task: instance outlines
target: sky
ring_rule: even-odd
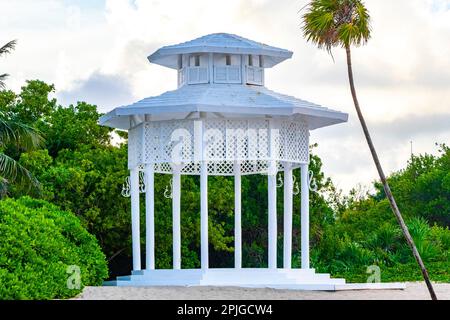
[[[292,58],[266,71],[266,86],[273,90],[349,113],[348,123],[312,131],[310,141],[320,145],[313,151],[322,158],[324,171],[344,193],[359,185],[369,189],[377,174],[355,113],[348,85],[345,52],[338,47],[333,51],[334,61],[327,53],[306,42],[301,33],[301,12],[308,0],[158,0],[15,0],[0,0],[2,16],[0,20],[0,44],[16,38],[19,44],[13,54],[0,58],[0,72],[12,75],[7,81],[8,88],[18,92],[26,80],[39,79],[56,85],[56,99],[63,105],[84,101],[98,105],[101,112],[176,88],[176,74],[174,70],[150,64],[146,57],[162,46],[182,42],[214,32],[234,33],[253,40],[291,50],[294,54]],[[450,0],[365,0],[372,19],[372,38],[367,45],[353,50],[353,66],[359,99],[381,161],[387,174],[404,168],[411,155],[411,146],[414,154],[425,153],[437,154],[436,143],[450,143]]]

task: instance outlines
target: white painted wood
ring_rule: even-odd
[[[241,82],[244,86],[246,83],[246,74],[245,61],[247,57],[247,55],[241,55]]]
[[[208,164],[205,160],[205,140],[203,129],[203,120],[197,120],[194,124],[194,135],[196,139],[194,142],[194,156],[200,163],[200,226],[201,263],[201,267],[204,271],[209,268],[209,253],[208,230]]]
[[[209,72],[208,67],[195,66],[191,66],[186,68],[187,76],[187,83],[190,84],[205,84],[209,82]]]
[[[272,269],[277,269],[277,181],[276,183],[277,169],[276,156],[278,148],[278,141],[277,137],[279,132],[276,128],[276,124],[274,119],[269,119],[269,133],[268,131],[269,138],[269,154],[270,158],[268,170],[268,266]]]
[[[209,82],[211,85],[214,81],[214,55],[213,53],[209,53],[208,69],[209,73]]]
[[[196,66],[196,59],[197,60],[198,58],[199,65],[197,65],[198,66],[204,67],[208,65],[208,61],[209,59],[208,54],[210,53],[202,53],[194,52],[194,53],[187,55],[189,60],[189,66]]]
[[[133,168],[130,172],[130,185],[131,207],[132,233],[132,252],[133,266],[133,270],[141,270],[141,262],[140,239],[140,219],[139,190],[139,168]]]
[[[306,136],[311,130],[347,121],[347,114],[325,108],[313,103],[275,92],[264,87],[265,69],[291,57],[292,52],[249,40],[235,35],[225,34],[213,34],[204,37],[172,46],[163,47],[149,57],[149,61],[178,70],[178,89],[166,92],[156,97],[149,97],[130,105],[116,108],[100,118],[100,124],[116,128],[128,130],[130,180],[132,211],[132,237],[133,271],[131,276],[119,278],[118,283],[136,285],[227,285],[279,287],[284,286],[309,289],[327,289],[344,283],[344,279],[330,279],[328,274],[316,274],[309,264],[309,210],[308,141]],[[208,231],[208,175],[227,175],[235,177],[235,268],[231,270],[215,270],[209,268]],[[242,223],[241,174],[267,173],[268,177],[268,268],[248,270],[242,267]],[[200,220],[201,270],[181,270],[181,174],[200,174]],[[154,172],[172,173],[173,255],[173,270],[155,270],[154,187]],[[292,269],[292,237],[293,183],[292,170],[301,165],[301,173],[301,269]],[[279,161],[285,161],[284,208],[283,269],[277,269],[277,174]],[[143,166],[145,171],[146,203],[146,270],[141,270],[139,216],[139,179],[138,168]],[[171,139],[169,149],[173,147],[172,133],[176,130],[185,133],[179,152],[183,155],[183,172],[174,169],[175,159],[167,155],[167,139]],[[212,131],[217,132],[210,145],[206,146],[204,140]],[[229,150],[224,142],[237,141]],[[233,163],[239,163],[240,167],[233,170]],[[268,124],[271,132],[265,131]],[[240,145],[245,140],[245,149]],[[283,143],[283,148],[279,148],[279,143]]]
[[[309,173],[308,168],[308,164],[302,164],[301,167],[301,229],[301,265],[302,269],[310,269],[309,252],[309,181],[308,177]]]
[[[265,79],[264,70],[291,57],[293,52],[273,47],[232,34],[216,33],[175,45],[163,47],[148,57],[150,62],[155,63],[178,70],[178,89],[169,91],[156,97],[149,97],[130,105],[119,107],[104,115],[99,120],[100,124],[120,129],[130,130],[130,117],[141,114],[150,114],[160,120],[167,119],[184,119],[187,114],[194,112],[224,112],[231,114],[274,117],[279,116],[283,117],[298,115],[308,122],[310,130],[347,121],[349,115],[322,107],[316,104],[268,90],[264,86]],[[226,67],[224,80],[215,82],[223,82],[227,84],[237,84],[232,86],[216,86],[213,80],[214,74],[214,67]],[[231,65],[226,66],[226,56],[231,58]],[[195,65],[196,57],[200,57],[200,66]],[[248,66],[250,56],[254,65]],[[241,68],[239,73],[239,64]]]
[[[229,56],[230,57],[230,61],[232,66],[240,66],[241,61],[240,63],[241,54],[229,54],[219,53],[215,53],[214,56],[214,65],[217,66],[225,66],[227,61],[227,58],[225,57]]]
[[[181,234],[180,215],[181,193],[181,178],[180,174],[177,169],[173,174],[172,181],[172,199],[173,221],[173,269],[181,269]]]
[[[258,55],[262,55],[268,58],[264,60],[264,67],[271,67],[291,57],[293,52],[283,49],[274,47],[248,39],[233,34],[221,33],[211,34],[189,41],[178,44],[163,47],[148,57],[150,62],[162,65],[167,67],[176,69],[177,65],[177,55],[181,53],[189,53],[195,55],[201,52],[211,52],[227,54],[252,54],[256,56],[256,63]]]
[[[292,222],[293,218],[292,214],[293,208],[293,176],[292,169],[289,167],[284,170],[284,234],[283,241],[284,239],[283,252],[283,267],[286,269],[290,269],[292,266],[291,262],[292,254]]]
[[[235,268],[238,269],[242,268],[242,234],[241,219],[242,221],[241,212],[241,175],[240,164],[236,161],[234,165],[235,167],[234,185],[235,205],[235,216],[234,220],[235,226],[234,234],[235,264]]]
[[[263,86],[258,86],[218,84],[207,84],[183,85],[179,89],[166,92],[158,96],[150,97],[129,105],[118,107],[103,116],[99,119],[100,124],[116,128],[128,130],[130,126],[130,118],[134,115],[148,114],[153,116],[154,121],[183,119],[191,112],[206,112],[211,113],[215,112],[232,114],[236,117],[248,118],[263,117],[300,117],[307,122],[310,130],[311,130],[348,121],[348,114],[328,109],[316,104],[275,92]]]
[[[201,166],[200,185],[201,207],[201,269],[208,269],[209,265],[209,261],[208,224],[208,185],[207,163],[202,161]]]
[[[194,148],[194,154],[193,161],[197,163],[202,161],[203,157],[203,121],[201,120],[194,120],[193,126],[194,128],[194,142],[193,140]]]
[[[178,70],[178,89],[186,83],[186,75],[187,67],[183,67],[183,68]]]
[[[214,83],[233,83],[238,84],[242,82],[241,77],[241,67],[239,66],[214,66]]]
[[[277,217],[276,198],[277,194],[276,189],[276,174],[269,174],[268,177],[268,262],[269,268],[273,269],[277,268]]]
[[[247,75],[246,81],[248,84],[259,85],[264,85],[264,68],[253,66],[246,66],[246,77]]]
[[[155,269],[155,233],[154,210],[154,171],[153,164],[145,165],[145,171],[144,173],[146,189],[145,199],[146,217],[146,269]]]

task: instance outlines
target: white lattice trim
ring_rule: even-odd
[[[242,174],[267,173],[268,165],[271,161],[276,161],[278,170],[282,170],[285,162],[292,163],[296,168],[300,163],[309,163],[309,132],[305,123],[298,121],[275,119],[210,119],[149,122],[143,123],[129,131],[129,168],[145,164],[155,164],[155,172],[164,173],[171,173],[174,164],[182,164],[182,174],[199,174],[200,170],[198,159],[203,159],[208,165],[208,175],[230,175],[234,174],[233,164],[237,161],[241,163]],[[195,146],[200,145],[194,141],[195,137],[202,137],[200,152]],[[202,135],[194,131],[200,127]],[[200,126],[193,125],[196,121],[200,121]]]

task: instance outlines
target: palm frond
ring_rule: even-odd
[[[6,54],[7,54],[14,50],[16,46],[17,42],[17,40],[14,40],[10,41],[0,48],[0,56]]]
[[[0,56],[7,54],[14,50],[16,46],[17,42],[17,40],[13,40],[11,41],[10,41],[0,48]],[[5,73],[0,75],[0,89],[5,89],[5,80],[9,75]]]
[[[358,46],[366,43],[370,37],[370,17],[368,12],[361,0],[312,0],[306,8],[306,12],[302,17],[302,29],[304,37],[309,41],[315,44],[321,49],[326,49],[331,55],[331,49],[337,46],[348,47],[352,45]]]
[[[3,117],[0,113],[0,146],[4,147],[11,144],[26,151],[33,150],[43,145],[43,139],[39,132],[35,129],[25,124],[19,122],[8,120],[3,119]]]
[[[0,77],[0,89],[5,89],[6,87],[5,82],[4,82],[9,75],[9,74],[4,73],[6,74],[1,74]]]
[[[18,183],[22,185],[27,185],[30,189],[34,188],[38,188],[40,184],[34,176],[25,168],[19,163],[15,160],[3,153],[0,153],[0,177],[2,181],[2,184],[8,184],[13,182]]]

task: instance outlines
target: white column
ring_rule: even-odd
[[[202,161],[201,166],[200,185],[201,207],[201,269],[208,269],[209,265],[208,234],[208,183],[207,162]]]
[[[194,122],[194,158],[196,162],[200,163],[200,211],[200,234],[201,256],[201,269],[208,269],[209,265],[208,234],[208,170],[207,166],[208,164],[205,160],[204,149],[205,149],[203,137],[203,123],[201,119]]]
[[[235,162],[234,167],[235,165],[234,172],[235,170],[234,183],[235,205],[235,229],[234,233],[235,241],[235,268],[238,269],[242,268],[242,242],[241,219],[241,176],[240,163]]]
[[[277,210],[276,206],[277,202],[276,183],[276,170],[274,174],[269,172],[268,179],[268,266],[272,269],[277,268]]]
[[[302,164],[301,167],[301,269],[310,269],[309,258],[309,193],[308,164]]]
[[[279,155],[279,146],[277,138],[279,136],[279,132],[275,125],[273,118],[269,122],[269,145],[270,159],[268,170],[268,267],[271,269],[277,269],[277,189],[277,185],[276,181],[277,175],[277,164],[276,160]]]
[[[240,55],[241,63],[241,80],[242,84],[246,84],[246,68],[245,70],[246,59],[248,59],[248,56],[246,55]]]
[[[208,61],[209,75],[209,82],[211,85],[214,81],[214,66],[213,53],[209,53]]]
[[[140,218],[139,191],[139,172],[138,168],[133,168],[130,172],[130,184],[131,206],[132,234],[132,252],[133,266],[133,270],[141,270],[140,233]]]
[[[181,269],[181,237],[180,214],[181,187],[181,176],[179,171],[173,168],[172,187],[172,194],[173,228],[173,269]]]
[[[145,176],[146,193],[145,197],[146,219],[146,269],[155,269],[155,259],[154,250],[155,244],[154,213],[154,171],[153,164],[149,164],[145,166],[144,178]]]
[[[293,202],[293,179],[292,168],[287,163],[284,172],[284,231],[283,260],[283,266],[286,270],[291,268],[292,246],[292,224],[293,216],[292,218]]]

